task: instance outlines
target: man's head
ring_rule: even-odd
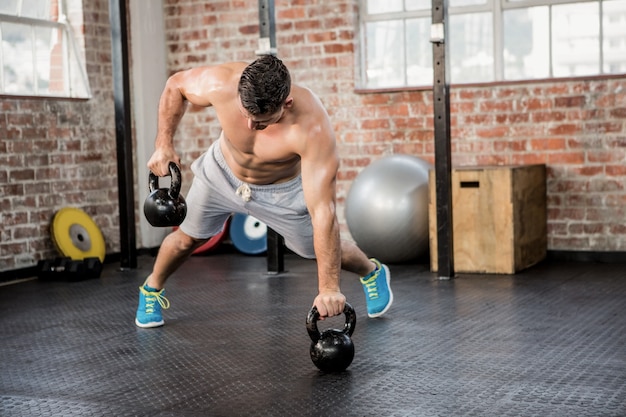
[[[253,116],[266,115],[270,115],[279,112],[289,95],[291,87],[291,80],[289,72],[280,59],[271,55],[264,55],[256,60],[245,68],[241,76],[238,87],[238,91],[242,105],[245,111]]]

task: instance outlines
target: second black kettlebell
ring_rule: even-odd
[[[356,323],[356,313],[350,304],[346,303],[343,312],[346,318],[343,330],[333,329],[327,329],[320,333],[318,329],[317,322],[319,319],[319,312],[315,306],[311,309],[307,316],[306,323],[307,330],[312,342],[310,348],[310,353],[311,359],[316,367],[322,371],[330,373],[344,371],[352,362],[355,350],[353,343],[350,337],[354,331]]]
[[[169,168],[171,179],[170,188],[158,188],[159,177],[150,171],[149,176],[149,189],[150,193],[144,203],[144,213],[146,218],[151,225],[155,227],[172,227],[180,225],[186,216],[187,206],[184,198],[180,195],[181,183],[181,173],[179,167],[174,163],[170,161]]]

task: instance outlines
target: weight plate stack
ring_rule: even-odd
[[[77,208],[67,207],[61,209],[54,215],[51,225],[51,234],[54,245],[58,251],[62,256],[69,257],[74,260],[81,260],[91,257],[97,257],[103,263],[106,251],[104,238],[100,230],[94,221],[82,210]]]
[[[230,226],[230,238],[236,249],[245,254],[252,255],[262,254],[267,251],[267,225],[252,216],[239,213],[236,213],[232,218]]]

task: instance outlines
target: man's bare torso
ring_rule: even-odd
[[[212,102],[222,129],[220,140],[221,149],[227,163],[235,175],[243,181],[254,184],[267,184],[285,182],[300,174],[300,151],[307,139],[306,126],[315,116],[303,117],[302,108],[311,108],[312,95],[309,90],[293,85],[291,96],[295,99],[292,107],[285,110],[282,118],[276,123],[268,126],[262,130],[253,130],[248,127],[247,119],[240,109],[235,83],[233,87],[220,94],[220,99]]]
[[[293,151],[289,144],[288,129],[280,124],[272,125],[261,131],[253,131],[247,128],[245,119],[242,115],[239,121],[231,123],[222,123],[222,131],[219,145],[227,163],[233,172],[240,180],[253,184],[269,184],[287,181],[300,174],[300,156]]]

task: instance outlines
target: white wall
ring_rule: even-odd
[[[131,43],[131,56],[133,109],[136,137],[136,171],[135,176],[138,182],[138,191],[137,196],[141,213],[139,226],[140,234],[137,242],[140,247],[149,248],[159,246],[170,229],[152,227],[143,216],[143,203],[148,194],[148,171],[146,164],[153,151],[157,128],[157,114],[158,102],[167,78],[165,36],[163,8],[163,0],[130,0],[129,4]]]

